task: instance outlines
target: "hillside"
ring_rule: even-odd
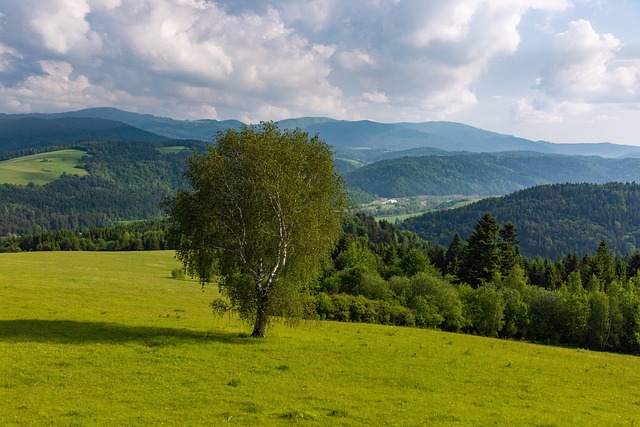
[[[577,254],[594,253],[601,241],[605,240],[614,253],[630,254],[640,243],[640,183],[609,183],[604,185],[586,184],[563,184],[545,185],[522,190],[504,197],[490,198],[453,210],[429,213],[407,219],[401,224],[402,228],[416,232],[419,236],[433,243],[448,245],[457,231],[464,240],[470,235],[476,223],[485,212],[489,212],[502,223],[512,221],[519,231],[520,248],[523,255],[531,257],[540,256],[552,259],[573,252]]]
[[[182,175],[187,157],[191,156],[194,150],[205,150],[205,143],[181,140],[176,142],[138,142],[134,144],[118,142],[99,142],[80,144],[80,148],[88,154],[80,159],[85,176],[65,175],[45,185],[0,185],[0,235],[11,233],[25,234],[39,231],[69,228],[78,230],[87,227],[102,227],[122,221],[152,218],[163,214],[161,202],[185,184]],[[176,146],[186,147],[189,149],[171,149]]]
[[[0,152],[30,148],[72,144],[86,141],[115,140],[135,142],[144,141],[160,141],[167,140],[167,138],[134,127],[121,122],[99,118],[80,118],[72,117],[45,119],[30,116],[10,119],[3,119],[0,115]]]
[[[348,185],[366,192],[389,198],[423,195],[436,195],[459,194],[488,196],[503,195],[532,186],[555,183],[604,183],[614,181],[628,182],[635,181],[640,182],[640,159],[608,159],[597,157],[572,156],[509,152],[493,154],[458,154],[410,157],[381,161],[345,173],[345,180]]]
[[[27,185],[31,183],[38,185],[43,185],[58,179],[61,175],[66,174],[83,176],[88,172],[80,167],[80,159],[85,155],[85,151],[69,149],[24,156],[8,160],[0,161],[0,185],[7,183],[22,185]]]
[[[381,421],[403,425],[638,425],[640,359],[636,357],[554,347],[413,328],[333,322],[302,322],[295,328],[275,323],[267,340],[247,339],[247,327],[234,317],[213,318],[208,304],[217,294],[214,286],[202,290],[197,282],[171,279],[169,272],[179,266],[171,251],[126,253],[54,252],[1,254],[0,275],[5,281],[0,288],[0,301],[15,302],[4,304],[0,326],[0,347],[2,351],[0,425],[197,425],[350,426],[379,425]]]

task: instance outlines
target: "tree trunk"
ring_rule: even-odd
[[[259,300],[258,303],[256,318],[254,329],[250,337],[259,338],[264,338],[266,333],[266,329],[268,317],[266,311],[268,299],[264,294]]]
[[[266,331],[267,317],[264,313],[263,309],[259,308],[257,313],[256,320],[253,332],[252,331],[251,337],[256,338],[264,338]]]

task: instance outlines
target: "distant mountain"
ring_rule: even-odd
[[[428,147],[448,151],[466,151],[476,153],[484,152],[527,151],[554,154],[596,156],[616,158],[640,152],[640,147],[607,143],[560,144],[543,141],[534,141],[484,130],[472,126],[451,122],[400,123],[389,124],[366,121],[340,121],[329,119],[317,119],[304,118],[285,120],[279,123],[284,127],[298,127],[312,134],[317,133],[330,144],[336,147],[353,150],[376,149],[391,152],[423,147]]]
[[[0,116],[0,151],[6,151],[54,145],[60,145],[95,140],[157,141],[167,140],[167,138],[139,129],[121,122],[99,118],[82,118],[70,117],[46,119],[29,116],[10,119]]]
[[[206,141],[212,141],[217,131],[224,130],[228,128],[238,128],[243,124],[236,120],[219,121],[215,120],[178,120],[146,114],[141,114],[123,111],[115,108],[104,107],[87,109],[71,112],[47,114],[12,115],[0,115],[0,118],[36,117],[46,119],[71,118],[82,118],[103,119],[117,121],[171,139],[192,139]]]
[[[475,153],[484,152],[527,151],[555,154],[598,156],[616,158],[626,156],[640,155],[640,147],[613,144],[609,143],[560,144],[543,141],[535,141],[497,133],[458,123],[440,121],[417,123],[381,123],[370,121],[350,121],[338,120],[322,117],[304,117],[278,121],[282,128],[299,128],[312,134],[317,134],[334,148],[338,156],[364,163],[368,163],[386,158],[396,157],[398,151],[420,148],[428,148],[457,152],[466,151]],[[45,118],[97,118],[121,122],[143,130],[170,138],[193,139],[212,142],[217,131],[229,128],[238,128],[243,124],[236,120],[180,120],[122,111],[114,108],[92,108],[79,111],[51,114],[8,115],[0,113],[0,119],[10,119],[30,117]]]
[[[345,180],[348,186],[383,197],[401,197],[421,195],[439,195],[456,194],[490,196],[504,195],[532,186],[555,183],[604,183],[614,181],[629,182],[633,181],[640,182],[640,159],[607,159],[595,156],[574,156],[534,153],[507,152],[507,153],[487,153],[435,155],[416,157],[405,157],[377,162],[345,173]]]
[[[428,213],[405,220],[400,226],[415,233],[433,243],[448,245],[457,231],[464,240],[471,234],[476,223],[486,211],[490,213],[502,224],[511,220],[519,230],[520,247],[523,254],[529,257],[541,256],[550,259],[565,255],[570,251],[580,255],[586,252],[594,254],[600,242],[606,240],[609,247],[616,253],[628,254],[640,245],[640,185],[633,183],[609,183],[600,185],[592,184],[558,184],[533,187],[502,197],[484,199],[476,203],[452,210]]]

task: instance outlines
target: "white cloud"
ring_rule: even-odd
[[[82,0],[50,0],[46,2],[22,0],[20,4],[30,16],[30,24],[33,31],[40,35],[42,43],[48,48],[57,53],[66,54],[72,51],[85,51],[90,50],[95,51],[101,49],[101,39],[91,28],[89,22],[85,19],[91,8],[87,2]]]
[[[541,71],[535,85],[538,95],[537,99],[527,101],[519,100],[514,109],[514,116],[520,120],[545,121],[555,121],[557,117],[580,115],[597,110],[599,105],[614,109],[625,104],[632,108],[640,101],[640,59],[617,59],[617,55],[622,47],[622,42],[612,34],[598,34],[587,20],[578,20],[570,23],[568,30],[560,33],[555,37],[552,56],[549,62]]]
[[[357,49],[353,51],[347,51],[341,52],[338,56],[338,60],[341,66],[349,70],[353,70],[358,68],[362,66],[370,66],[375,65],[375,61],[371,57],[370,55]]]
[[[621,41],[611,34],[598,34],[593,28],[590,22],[583,20],[571,22],[569,29],[556,37],[554,61],[541,72],[542,77],[538,86],[541,91],[550,96],[559,98],[570,99],[582,102],[606,102],[631,100],[638,97],[640,86],[640,60],[616,60],[616,55],[622,46]]]
[[[288,0],[258,1],[148,0],[21,0],[18,7],[9,0],[0,0],[0,13],[6,15],[0,33],[8,53],[0,54],[0,66],[7,70],[18,70],[10,78],[0,75],[0,98],[20,102],[20,108],[41,109],[80,108],[91,105],[112,105],[137,110],[151,107],[149,112],[192,118],[195,112],[223,118],[277,119],[301,115],[326,115],[338,118],[367,118],[385,121],[440,119],[478,104],[474,85],[497,58],[513,54],[520,44],[519,24],[527,11],[555,12],[568,8],[569,0],[471,0],[429,1],[420,0],[353,2],[330,0],[295,2]],[[618,68],[616,77],[632,88],[633,69]],[[56,96],[35,93],[48,87]],[[49,68],[44,61],[57,61],[58,68]]]
[[[385,103],[389,100],[384,92],[376,92],[374,93],[366,92],[362,94],[363,98],[371,102],[376,103]]]

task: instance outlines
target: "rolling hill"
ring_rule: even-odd
[[[408,219],[401,223],[401,227],[414,232],[428,241],[447,246],[457,231],[465,240],[472,232],[476,223],[485,212],[489,212],[503,224],[509,221],[515,224],[519,231],[520,247],[523,255],[531,257],[540,256],[552,259],[570,252],[581,254],[588,252],[593,254],[602,240],[606,240],[610,248],[616,253],[629,254],[640,244],[640,183],[609,183],[600,185],[594,184],[562,184],[546,185],[525,189],[503,197],[490,198],[453,210],[428,213]]]
[[[180,141],[123,143],[118,141],[77,144],[87,155],[80,158],[83,169],[77,169],[86,176],[66,174],[44,185],[17,185],[15,173],[13,183],[0,185],[0,235],[12,234],[27,234],[43,230],[72,229],[81,230],[86,227],[103,227],[123,221],[153,218],[163,214],[161,202],[185,184],[182,175],[187,157],[191,156],[194,150],[205,150],[205,144],[197,141]],[[12,161],[28,158],[24,156]]]
[[[630,182],[635,181],[640,182],[640,159],[610,159],[594,156],[572,156],[532,153],[509,152],[490,154],[485,153],[477,154],[464,153],[401,158],[376,162],[348,172],[344,175],[347,185],[383,197],[403,197],[421,195],[436,195],[459,194],[488,196],[505,195],[525,188],[546,184],[573,182],[604,183],[614,181]]]

